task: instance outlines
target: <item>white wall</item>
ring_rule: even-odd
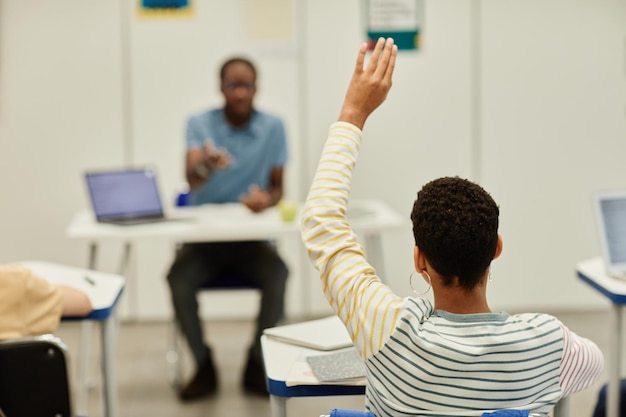
[[[183,127],[188,114],[221,102],[217,82],[218,64],[228,55],[245,52],[258,62],[260,71],[258,107],[283,115],[290,139],[291,159],[288,167],[287,197],[303,199],[330,123],[336,119],[363,32],[361,2],[345,0],[266,1],[261,9],[256,0],[195,0],[195,17],[181,20],[138,20],[131,2],[88,2],[76,0],[0,0],[0,188],[5,199],[0,207],[0,262],[37,258],[85,266],[87,251],[83,244],[64,238],[64,230],[75,211],[89,207],[81,174],[84,169],[148,163],[158,165],[163,195],[170,200],[183,180]],[[588,196],[598,188],[626,187],[625,53],[626,3],[622,0],[485,0],[479,1],[427,0],[424,43],[420,52],[401,52],[388,102],[367,122],[364,145],[354,179],[353,197],[380,197],[408,218],[415,193],[424,182],[442,175],[457,175],[481,181],[500,204],[505,251],[496,263],[490,293],[492,308],[513,310],[604,309],[607,303],[579,283],[574,274],[575,262],[599,254]],[[126,299],[126,313],[141,318],[161,318],[171,314],[164,276],[173,255],[170,246],[146,241],[133,262],[134,311]],[[412,267],[412,238],[410,229],[385,236],[387,282],[403,296],[410,293],[407,283]],[[312,280],[310,302],[316,311],[327,311],[310,268],[300,265],[293,241],[281,246],[292,267],[287,311],[294,316],[302,311],[300,291],[303,280]],[[256,38],[249,19],[272,22],[272,5],[293,5],[293,38],[278,42]],[[254,294],[212,300],[226,314],[232,313],[231,305],[244,306],[243,315],[254,315]],[[120,247],[106,244],[101,251],[100,269],[116,270]],[[249,16],[251,10],[267,12],[267,16]]]
[[[483,102],[482,175],[484,184],[492,193],[501,206],[501,231],[504,241],[504,254],[494,265],[493,299],[500,305],[569,308],[606,305],[583,284],[574,278],[574,263],[600,254],[591,209],[591,193],[599,189],[617,187],[626,188],[626,119],[626,2],[619,0],[576,1],[554,0],[548,2],[489,1],[483,2],[482,63]]]
[[[87,2],[64,0],[56,2],[3,0],[0,4],[0,186],[3,196],[0,212],[0,260],[7,261],[29,258],[47,259],[84,265],[85,247],[66,240],[64,230],[75,210],[87,207],[81,173],[86,168],[120,164],[123,160],[123,150],[121,113],[119,11],[115,2]]]

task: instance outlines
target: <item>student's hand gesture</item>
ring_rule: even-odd
[[[397,55],[397,48],[392,38],[379,38],[376,44],[368,64],[364,67],[365,55],[367,51],[367,44],[363,44],[359,51],[354,72],[346,94],[340,115],[339,121],[349,122],[362,129],[366,119],[385,99],[392,84],[392,77]]]

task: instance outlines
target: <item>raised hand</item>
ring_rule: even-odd
[[[367,50],[367,43],[362,44],[357,57],[356,66],[349,85],[340,114],[339,121],[349,122],[362,129],[367,118],[385,99],[392,84],[392,77],[397,55],[397,48],[392,38],[379,38],[376,44],[369,61],[364,68],[365,57]]]

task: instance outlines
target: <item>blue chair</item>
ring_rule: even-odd
[[[548,417],[548,414],[531,413],[527,410],[499,410],[497,411],[482,413],[482,417]],[[333,409],[329,415],[322,415],[319,417],[377,417],[374,413],[367,411],[359,411],[343,409]]]
[[[605,383],[601,388],[598,394],[597,401],[593,412],[592,417],[606,417],[607,413],[607,396],[608,384]],[[626,379],[620,379],[619,394],[619,403],[618,407],[619,413],[619,417],[623,417],[626,416]]]
[[[530,413],[529,410],[514,410],[505,409],[489,412],[482,413],[482,417],[548,417],[548,414],[538,413]],[[322,415],[319,417],[377,417],[374,413],[367,411],[360,411],[344,409],[334,409],[327,415]],[[553,412],[553,417],[568,417],[569,413],[569,397],[564,397],[555,406]]]
[[[179,388],[183,380],[184,371],[183,367],[181,343],[182,337],[182,333],[177,321],[174,316],[171,325],[171,341],[170,348],[166,355],[166,359],[168,366],[168,372],[170,381],[173,387]],[[205,284],[201,287],[200,291],[222,291],[245,290],[261,290],[258,286],[243,277],[233,276],[224,276]],[[189,205],[189,192],[185,191],[180,193],[176,196],[175,203],[176,207],[184,207]]]

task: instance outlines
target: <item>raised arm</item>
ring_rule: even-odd
[[[355,68],[338,121],[332,125],[302,214],[302,236],[310,258],[319,271],[324,293],[331,306],[344,323],[362,357],[367,358],[376,353],[388,339],[395,328],[397,317],[404,300],[392,293],[388,287],[381,283],[374,269],[366,260],[362,249],[349,225],[346,215],[352,172],[355,166],[361,139],[361,129],[369,115],[383,102],[391,86],[391,79],[397,53],[392,39],[378,41],[368,64],[364,67],[366,45],[360,47]]]

